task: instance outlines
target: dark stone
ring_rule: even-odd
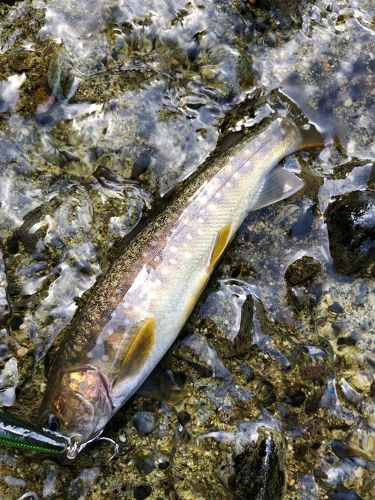
[[[286,271],[285,276],[285,280],[290,284],[294,286],[297,285],[302,285],[312,279],[321,271],[322,267],[321,263],[312,257],[308,256],[304,256],[290,264]]]
[[[18,330],[21,325],[23,321],[22,317],[18,316],[14,316],[11,320],[10,322],[10,326],[13,331]]]
[[[307,415],[314,414],[319,410],[320,403],[323,393],[322,389],[318,389],[305,401],[304,410]]]
[[[161,470],[165,470],[170,466],[170,462],[168,461],[164,461],[158,464],[158,468]]]
[[[361,500],[361,499],[354,490],[349,490],[345,489],[345,490],[339,492],[333,493],[329,496],[329,500]]]
[[[189,422],[190,422],[191,418],[190,414],[188,412],[184,411],[180,412],[179,412],[177,416],[178,416],[178,419],[181,425],[184,426]]]
[[[134,464],[141,475],[144,476],[148,475],[155,467],[155,459],[153,455],[146,455],[144,456],[139,456],[135,457],[134,462]]]
[[[243,451],[233,457],[233,469],[234,473],[228,478],[228,483],[229,489],[235,493],[238,497],[246,500],[263,499],[270,499],[277,500],[282,498],[285,485],[285,473],[282,454],[283,452],[281,444],[276,443],[278,440],[273,437],[271,433],[263,433],[255,444],[251,444],[245,447]]]
[[[352,335],[348,335],[350,336],[344,336],[338,337],[337,341],[337,345],[348,346],[355,346],[357,342],[356,338]]]
[[[11,254],[17,254],[19,251],[19,239],[14,235],[7,240],[7,251]]]
[[[344,308],[337,302],[335,302],[329,306],[329,310],[332,312],[339,314],[343,313],[344,312]]]
[[[299,311],[310,308],[314,302],[312,295],[304,290],[299,288],[291,287],[288,290],[288,301]]]
[[[146,150],[147,151],[142,151],[139,156],[134,163],[132,171],[131,176],[132,179],[136,179],[141,175],[146,172],[150,164],[152,159],[151,152]]]
[[[144,411],[139,411],[134,415],[133,420],[134,425],[138,432],[145,435],[150,433],[154,430],[155,426],[155,419],[153,413]]]
[[[141,485],[134,488],[134,498],[137,500],[143,500],[148,497],[149,497],[152,491],[152,488],[148,485]]]
[[[348,452],[347,448],[341,441],[337,440],[333,440],[331,443],[331,448],[337,457],[344,460],[348,458]]]
[[[8,345],[4,343],[0,343],[0,360],[3,360],[9,357],[10,357],[10,351]]]
[[[263,406],[266,407],[270,406],[277,401],[277,396],[274,387],[271,382],[263,378],[259,377],[254,387],[258,397],[260,401],[262,401]]]
[[[370,397],[375,400],[375,381],[373,381],[370,388]]]
[[[237,356],[244,355],[248,353],[252,346],[253,315],[254,307],[254,301],[252,297],[248,296],[242,306],[241,313],[241,318],[239,331],[233,343],[233,354]]]
[[[289,393],[285,399],[286,403],[296,407],[302,405],[305,400],[305,393],[300,389],[293,389],[290,394]]]
[[[342,195],[329,205],[325,215],[328,229],[330,250],[334,265],[336,270],[345,274],[350,274],[375,275],[375,191],[367,190],[365,191],[355,191]]]

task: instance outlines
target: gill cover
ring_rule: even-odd
[[[84,446],[98,437],[100,433],[112,412],[112,406],[108,393],[107,384],[100,372],[95,367],[85,367],[80,369],[63,372],[56,381],[45,399],[40,419],[42,424],[47,427],[53,426],[70,440],[67,452],[69,460],[74,458]]]

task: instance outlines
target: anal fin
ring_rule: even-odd
[[[302,180],[292,173],[284,168],[277,167],[270,172],[270,173],[266,178],[264,183],[258,194],[254,203],[251,207],[251,211],[254,211],[286,198],[297,192],[302,188],[304,184]]]

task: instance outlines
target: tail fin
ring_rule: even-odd
[[[292,120],[300,130],[302,140],[301,149],[312,148],[318,148],[324,146],[325,142],[324,137],[320,131],[310,122],[308,120],[295,103],[279,91],[273,93],[270,100],[273,106],[279,115],[291,118]]]

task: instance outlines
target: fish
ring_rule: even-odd
[[[302,188],[303,181],[277,164],[287,155],[307,147],[323,145],[322,136],[311,123],[301,127],[290,114],[275,117],[266,124],[255,137],[245,137],[225,153],[215,156],[193,176],[185,181],[174,197],[117,255],[109,269],[94,287],[88,299],[78,310],[52,361],[39,419],[43,426],[66,436],[70,440],[65,455],[66,461],[73,460],[90,443],[97,439],[110,419],[139,388],[173,344],[190,315],[213,270],[249,212],[291,196]]]
[[[68,445],[68,440],[63,436],[49,430],[39,428],[32,424],[4,412],[0,412],[0,445],[8,447],[27,449],[51,455],[59,455],[64,453]]]

